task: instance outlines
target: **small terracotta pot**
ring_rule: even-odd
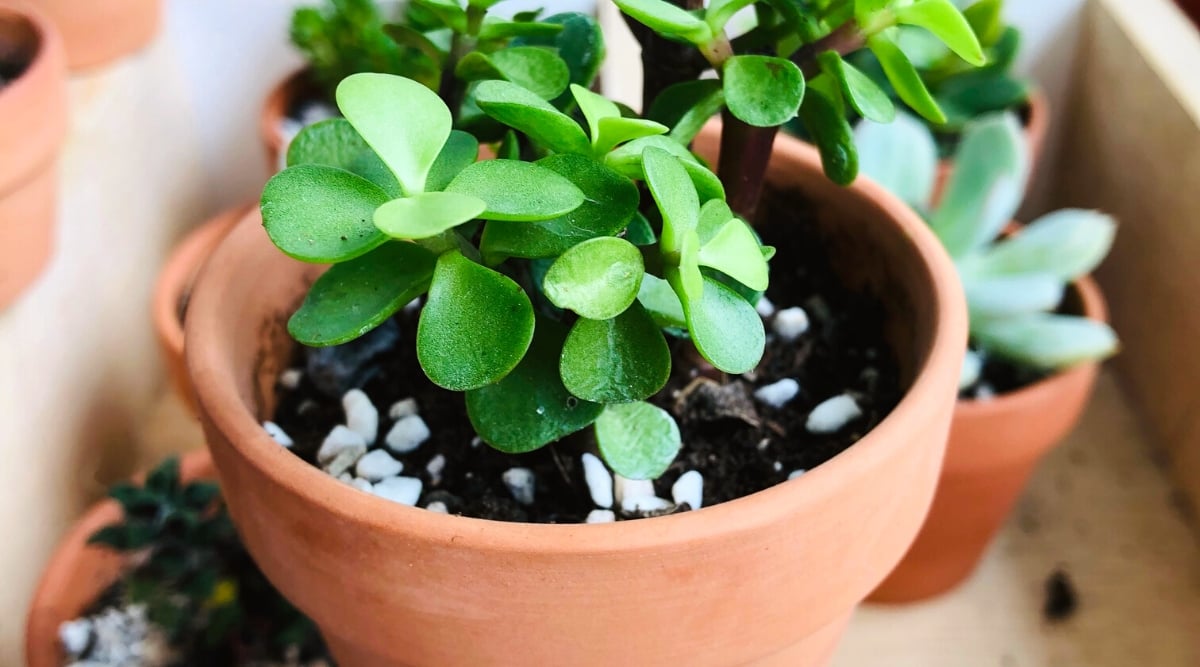
[[[0,56],[29,57],[29,63],[21,75],[0,89],[0,243],[0,309],[7,307],[41,274],[51,255],[55,242],[58,177],[58,156],[67,132],[67,105],[66,68],[59,34],[47,18],[23,5],[0,0]]]
[[[138,51],[147,46],[158,33],[162,11],[160,0],[28,0],[52,18],[63,35],[68,65],[73,71],[101,66]]]
[[[173,251],[159,273],[152,299],[152,317],[168,375],[177,394],[194,413],[194,400],[184,360],[184,334],[183,323],[186,306],[196,276],[215,248],[237,221],[246,215],[253,205],[244,205],[223,213],[197,227],[186,236]]]
[[[52,555],[33,596],[26,623],[25,647],[26,667],[61,667],[66,661],[59,639],[58,630],[62,623],[82,616],[101,595],[118,580],[126,563],[125,558],[109,549],[89,545],[88,540],[98,529],[121,520],[122,510],[114,500],[105,500],[92,507],[67,532]],[[214,473],[210,456],[205,450],[186,454],[181,460],[181,477],[185,480],[212,478]]]
[[[1049,100],[1041,90],[1035,88],[1030,95],[1027,107],[1027,114],[1024,120],[1024,134],[1029,161],[1029,173],[1027,177],[1027,183],[1032,181],[1041,156],[1050,120]],[[940,201],[954,166],[953,159],[941,159],[939,163],[934,189],[931,199],[934,203]]]
[[[284,119],[298,102],[303,99],[314,99],[320,97],[316,84],[312,81],[307,69],[301,69],[289,75],[271,91],[265,101],[260,117],[260,133],[265,147],[269,172],[273,174],[281,165],[281,154],[284,149],[285,139],[281,130]]]
[[[920,534],[900,564],[869,599],[874,602],[896,603],[917,601],[950,591],[970,576],[1007,517],[1040,460],[1074,428],[1085,409],[1098,374],[1098,363],[1087,363],[1065,371],[1024,388],[988,401],[960,400],[955,409],[947,455],[934,503]],[[1088,277],[1074,284],[1072,311],[1102,322],[1107,320],[1106,306],[1097,285]]]
[[[294,346],[285,329],[285,321],[321,268],[293,261],[271,246],[256,214],[244,219],[215,253],[196,285],[187,320],[187,357],[202,421],[233,519],[253,556],[273,583],[320,626],[339,664],[354,667],[397,665],[455,667],[511,664],[592,666],[743,665],[810,667],[826,664],[854,608],[887,573],[909,545],[929,506],[941,464],[966,338],[965,306],[953,265],[923,222],[892,195],[865,180],[843,189],[825,179],[816,150],[793,140],[779,139],[769,172],[772,183],[811,202],[831,255],[849,285],[878,294],[889,309],[888,330],[908,391],[895,410],[855,446],[797,479],[728,503],[665,517],[603,525],[540,525],[500,522],[446,515],[388,502],[332,479],[272,441],[259,424],[273,413],[275,378],[289,364]],[[707,130],[699,144],[711,155],[716,137]]]

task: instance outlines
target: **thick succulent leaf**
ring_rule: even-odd
[[[1065,209],[1041,217],[1011,237],[997,243],[969,264],[975,275],[994,276],[1033,273],[1052,275],[1064,282],[1070,282],[1093,271],[1109,252],[1116,232],[1116,222],[1111,217],[1097,211],[1074,209]]]
[[[674,37],[698,45],[704,44],[712,40],[714,33],[707,23],[693,14],[664,0],[614,0],[614,2],[625,14],[662,35]]]
[[[458,33],[463,33],[467,32],[468,21],[466,12],[456,0],[411,0],[413,4],[418,5],[430,11],[448,28]]]
[[[972,335],[987,352],[1037,368],[1058,369],[1105,358],[1115,353],[1120,345],[1115,334],[1106,324],[1078,317],[1040,313],[1016,318],[990,321],[973,326]]]
[[[452,124],[451,112],[435,93],[418,82],[398,76],[372,73],[359,73],[346,78],[339,84],[336,96],[339,109],[359,134],[391,170],[406,193],[413,194],[425,191],[427,175],[450,135]]]
[[[395,23],[383,25],[384,32],[398,45],[418,50],[434,64],[440,69],[444,65],[447,55],[446,51],[425,34],[411,26]]]
[[[731,57],[725,64],[722,75],[725,104],[733,115],[747,124],[758,127],[772,127],[781,125],[796,116],[805,94],[805,82],[803,74],[797,65],[789,60],[775,57],[748,55]]]
[[[668,280],[674,278],[673,282],[678,284],[682,290],[679,294],[684,301],[697,302],[701,299],[704,288],[704,278],[699,266],[699,254],[700,246],[698,234],[695,230],[689,230],[683,237],[679,257],[678,267],[668,269]]]
[[[736,217],[726,201],[713,199],[707,202],[701,207],[697,229],[699,243],[702,246],[710,241],[725,227],[727,223]]]
[[[733,278],[752,290],[765,291],[768,286],[768,264],[761,251],[759,241],[746,223],[737,219],[731,219],[715,234],[712,239],[699,248],[698,262],[700,265],[719,270]]]
[[[715,198],[725,199],[724,188],[719,178],[714,174],[685,146],[674,139],[662,136],[651,136],[635,140],[615,149],[605,157],[605,164],[619,173],[631,179],[640,180],[644,179],[643,154],[646,149],[652,147],[661,149],[679,158],[692,181],[702,203]]]
[[[945,123],[947,119],[927,89],[917,70],[893,40],[886,30],[867,39],[869,48],[878,60],[887,78],[900,98],[911,108],[927,120],[938,125]]]
[[[1016,111],[1027,103],[1032,86],[1026,81],[1012,77],[1006,71],[992,71],[980,70],[962,73],[948,80],[939,87],[936,100],[948,116],[944,130],[961,129],[966,123],[984,114],[1009,110]]]
[[[286,254],[299,260],[316,263],[342,262],[363,255],[383,243],[387,239],[372,223],[375,210],[391,198],[386,192],[366,179],[344,170],[321,165],[305,164],[286,169],[270,179],[263,192],[261,206],[264,227],[273,243]]]
[[[566,330],[551,320],[538,320],[533,341],[526,355],[513,371],[497,383],[467,392],[465,397],[468,415],[477,434],[491,446],[503,452],[516,454],[532,451],[578,431],[593,423],[603,410],[603,405],[582,400],[570,394],[562,383],[559,372],[559,359]]]
[[[638,211],[630,220],[625,232],[625,238],[636,246],[652,246],[658,243],[658,239],[647,218]]]
[[[478,197],[452,192],[428,192],[393,200],[382,205],[374,212],[374,224],[382,232],[390,237],[398,239],[423,239],[433,237],[478,217],[486,210],[486,203]]]
[[[972,321],[979,321],[986,318],[1008,317],[1035,312],[1051,311],[1061,303],[1065,284],[1055,276],[1047,274],[1023,274],[1021,275],[964,279],[964,288]]]
[[[590,155],[591,145],[583,130],[573,119],[559,111],[531,91],[507,81],[492,80],[479,83],[474,90],[475,100],[482,111],[492,118],[529,136],[533,141],[556,152]]]
[[[598,125],[599,133],[593,143],[598,155],[603,155],[619,144],[645,137],[666,134],[670,128],[651,120],[636,118],[614,117],[600,119]]]
[[[637,299],[648,313],[660,327],[685,329],[687,324],[680,299],[667,281],[648,273],[642,279]]]
[[[930,218],[930,225],[952,257],[963,257],[994,239],[1015,214],[1022,200],[1027,171],[1026,150],[1016,118],[1010,114],[991,114],[971,123],[965,129],[954,160],[955,167],[947,183],[942,201]]]
[[[765,345],[765,332],[762,320],[753,306],[733,290],[720,282],[706,276],[704,280],[703,297],[696,301],[684,300],[684,310],[693,342],[702,356],[720,370],[733,374],[745,373],[754,368],[762,358]]]
[[[800,118],[810,135],[815,141],[821,155],[824,172],[830,180],[841,185],[850,185],[858,175],[858,156],[854,142],[853,131],[844,113],[826,94],[821,88],[814,85],[805,98],[800,110]]]
[[[683,145],[689,145],[707,122],[725,107],[725,99],[721,81],[712,79],[699,79],[674,84],[657,95],[647,117],[671,128],[670,137]]]
[[[744,8],[754,4],[755,0],[710,0],[705,15],[705,20],[715,34],[721,32],[729,21],[736,13]]]
[[[415,244],[404,242],[389,242],[358,258],[333,266],[314,283],[301,307],[290,319],[288,325],[289,333],[301,344],[317,347],[341,344],[356,339],[381,324],[406,304],[428,290],[436,261],[434,254]]]
[[[861,173],[869,177],[918,210],[924,210],[929,206],[937,174],[938,163],[937,146],[932,134],[924,123],[905,113],[899,113],[893,122],[886,125],[867,121],[859,124],[854,131]]]
[[[540,23],[562,26],[562,31],[553,37],[539,36],[529,36],[519,37],[513,40],[512,45],[530,45],[550,47],[554,48],[567,65],[570,75],[570,82],[589,89],[595,80],[606,51],[603,33],[595,17],[575,11],[547,16]],[[564,110],[569,108],[573,98],[568,92],[551,102],[555,107]]]
[[[464,169],[475,162],[478,157],[479,144],[473,135],[454,129],[432,167],[427,178],[427,190],[432,191],[441,191]]]
[[[418,360],[432,382],[454,392],[476,389],[499,381],[515,368],[529,347],[534,330],[534,314],[531,302],[519,285],[506,276],[471,261],[455,250],[440,255],[434,272],[427,302],[421,313],[417,334]]]
[[[632,181],[590,158],[572,154],[556,154],[540,160],[536,164],[570,179],[583,193],[584,203],[561,217],[534,225],[508,222],[488,222],[480,246],[485,257],[498,259],[506,256],[533,258],[555,257],[582,242],[595,237],[616,235],[625,227],[636,212],[640,199],[638,189]]]
[[[600,121],[607,118],[621,118],[621,112],[617,105],[608,99],[577,84],[571,84],[570,89],[572,94],[587,122],[593,146],[597,144],[600,134]]]
[[[545,48],[533,46],[516,46],[485,54],[477,50],[469,53],[460,60],[455,73],[461,80],[476,81],[492,79],[503,79],[528,89],[540,98],[548,100],[558,97],[567,87],[570,75],[567,64],[553,52]]]
[[[596,320],[605,320],[615,317],[626,310],[637,297],[644,272],[644,266],[641,252],[626,240],[613,237],[602,237],[586,241],[566,251],[550,266],[543,283],[543,291],[547,298],[558,307],[572,311],[585,318]]]
[[[560,364],[560,373],[565,387],[576,397],[599,403],[620,403],[642,400],[655,394],[664,386],[670,373],[671,363],[670,352],[661,331],[650,316],[639,304],[635,303],[617,317],[607,320],[579,319],[572,328],[563,346]]]
[[[663,219],[661,243],[665,253],[677,253],[681,249],[683,235],[697,228],[700,205],[699,197],[688,173],[683,166],[681,159],[659,148],[651,146],[646,148],[643,154],[643,165],[646,181]]]
[[[970,24],[950,0],[918,0],[909,5],[896,7],[895,12],[898,23],[919,26],[934,34],[959,57],[976,67],[984,65],[987,61],[976,35]]]
[[[316,164],[339,168],[354,173],[375,183],[390,196],[397,197],[402,194],[398,181],[382,161],[358,134],[350,123],[341,117],[322,121],[305,127],[289,145],[288,156],[288,167],[304,164]]]
[[[513,221],[517,222],[548,220],[560,217],[577,209],[584,201],[584,193],[569,180],[555,171],[534,163],[515,160],[494,159],[475,163],[462,170],[446,188],[446,192],[475,196],[486,203],[486,209],[479,217],[489,220]]]
[[[555,37],[563,31],[563,26],[559,24],[528,21],[507,21],[489,18],[485,20],[480,30],[479,38],[484,41],[493,40],[505,40],[517,37],[529,37],[538,38]]]
[[[628,479],[641,480],[651,480],[661,476],[675,459],[682,445],[681,433],[673,417],[661,408],[645,402],[606,406],[603,412],[596,421],[595,432],[598,448],[606,463],[618,474]]]
[[[828,51],[818,56],[818,60],[824,72],[835,79],[839,86],[843,97],[864,119],[878,123],[890,123],[896,117],[896,108],[888,94],[867,75],[846,61],[835,51]]]
[[[978,0],[963,10],[963,15],[982,46],[986,48],[993,45],[1001,39],[1006,27],[1003,17],[1003,10],[1004,0]]]

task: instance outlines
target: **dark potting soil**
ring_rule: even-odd
[[[805,471],[826,462],[863,437],[893,409],[902,395],[897,364],[882,334],[885,316],[883,306],[874,297],[848,292],[833,272],[809,212],[792,197],[769,194],[762,204],[772,227],[763,233],[765,243],[777,246],[767,297],[780,309],[801,305],[809,314],[810,330],[791,344],[769,335],[763,362],[756,370],[743,376],[722,375],[700,359],[689,342],[672,339],[674,370],[668,385],[652,401],[675,414],[685,443],[677,460],[655,484],[658,497],[671,498],[670,487],[683,472],[696,469],[704,476],[703,504],[711,505],[745,496],[786,481],[794,471]],[[387,409],[397,401],[413,397],[433,436],[414,452],[396,457],[403,462],[405,476],[419,476],[425,485],[419,505],[441,500],[452,513],[498,520],[556,523],[582,522],[594,508],[582,472],[580,453],[594,449],[589,429],[530,454],[505,455],[481,443],[470,426],[462,396],[434,386],[419,369],[414,343],[418,312],[408,310],[394,317],[395,329],[383,331],[356,342],[358,357],[372,357],[370,374],[356,381],[380,410],[380,441],[393,424]],[[322,378],[307,371],[294,391],[279,387],[279,405],[273,419],[295,441],[292,451],[315,465],[316,450],[333,427],[345,422],[340,397],[346,386],[317,387]],[[804,428],[810,411],[821,402],[845,392],[855,397],[864,414],[834,434],[813,435]],[[529,507],[516,502],[501,479],[505,471],[520,465],[535,473],[537,501]],[[782,409],[769,408],[751,397],[755,389],[785,378],[796,379],[801,392]],[[435,478],[425,466],[438,455],[445,457],[444,470]],[[292,366],[304,369],[313,351],[299,348]],[[388,340],[398,332],[398,345]]]
[[[996,396],[1017,391],[1049,377],[1052,373],[1046,370],[1029,367],[998,357],[985,355],[979,381],[974,385],[960,392],[960,398],[986,400],[986,396]]]
[[[0,58],[0,89],[2,89],[15,80],[24,72],[27,67],[27,63],[23,60],[9,59]]]
[[[1043,617],[1047,622],[1054,623],[1065,621],[1074,615],[1078,608],[1079,602],[1075,586],[1067,572],[1062,569],[1056,569],[1050,574],[1045,583],[1045,598],[1043,606]]]

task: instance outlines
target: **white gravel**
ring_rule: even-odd
[[[979,382],[983,366],[983,359],[981,355],[974,351],[968,350],[965,355],[960,373],[959,388],[961,391],[967,389]]]
[[[409,416],[418,415],[418,404],[414,398],[407,398],[394,403],[389,409],[389,417],[394,420],[399,420]]]
[[[799,383],[793,378],[784,378],[774,383],[758,388],[754,393],[754,397],[762,403],[776,409],[780,409],[796,397],[800,390]]]
[[[373,486],[371,482],[361,478],[355,478],[350,481],[350,485],[355,488],[366,493],[373,493]]]
[[[810,414],[806,423],[806,428],[810,433],[819,434],[828,434],[835,433],[852,421],[862,416],[862,411],[856,399],[848,394],[842,394],[826,400],[815,407]]]
[[[317,454],[318,464],[327,465],[346,450],[361,450],[359,457],[366,452],[366,442],[360,434],[341,424],[333,428],[324,440]]]
[[[68,656],[77,657],[82,655],[91,642],[93,631],[93,624],[90,619],[83,618],[65,622],[59,628],[59,640]]]
[[[449,512],[448,506],[443,501],[434,501],[429,503],[426,507],[427,510],[433,512],[443,514],[448,514]]]
[[[377,438],[379,421],[379,412],[365,392],[359,389],[351,389],[342,396],[342,404],[346,419],[346,425],[352,430],[359,434],[368,445],[373,444]]]
[[[591,524],[610,523],[615,522],[616,519],[615,514],[611,509],[597,509],[591,511],[586,518],[585,523]]]
[[[267,421],[262,424],[264,429],[270,437],[285,448],[291,448],[294,444],[293,439],[278,425],[271,421]]]
[[[806,470],[802,469],[797,469],[789,473],[788,478],[788,482],[799,477],[806,473]]]
[[[621,509],[626,512],[650,512],[666,510],[671,508],[675,505],[671,501],[653,496],[638,496],[624,499],[621,504]]]
[[[446,460],[445,456],[441,454],[437,454],[428,461],[426,465],[426,471],[430,477],[430,481],[432,485],[437,486],[441,483],[446,464]]]
[[[592,453],[584,453],[581,458],[585,478],[591,498],[597,507],[609,509],[614,505],[613,488],[614,484],[612,475],[602,461]]]
[[[373,485],[372,492],[378,496],[404,505],[415,506],[419,500],[423,487],[422,481],[418,478],[397,476],[385,479]]]
[[[520,467],[516,467],[506,470],[502,475],[502,480],[516,501],[524,505],[532,505],[535,499],[536,477],[531,469]]]
[[[756,304],[755,308],[759,315],[764,319],[772,317],[776,312],[776,307],[764,294]]]
[[[653,482],[649,480],[632,480],[624,477],[618,474],[614,474],[614,495],[616,503],[624,507],[626,500],[641,497],[653,497],[655,493]]]
[[[285,389],[294,390],[298,388],[303,378],[303,371],[298,368],[292,368],[283,371],[278,378],[279,385]]]
[[[431,434],[430,430],[422,418],[418,415],[410,415],[402,418],[395,423],[385,438],[385,443],[390,450],[399,454],[409,453],[415,450],[429,438]]]
[[[703,476],[699,471],[691,470],[682,474],[673,485],[671,490],[673,502],[677,505],[687,504],[693,511],[702,508]]]
[[[84,656],[69,653],[71,667],[161,667],[174,663],[175,657],[167,639],[159,629],[148,621],[145,607],[139,603],[120,608],[110,607],[86,620],[90,627],[85,660],[78,660]],[[84,626],[79,626],[66,630],[67,625],[76,624],[80,621],[73,621],[60,627],[60,638],[65,644],[68,639],[77,642]]]
[[[792,342],[808,331],[810,325],[808,315],[804,309],[797,307],[792,307],[777,312],[772,325],[774,331],[783,341]]]
[[[397,476],[404,470],[404,464],[392,457],[386,450],[377,449],[367,453],[356,462],[355,467],[356,476],[373,483],[389,477]]]

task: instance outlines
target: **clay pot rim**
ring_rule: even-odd
[[[30,94],[25,92],[34,84],[30,82],[41,77],[52,76],[49,54],[56,44],[61,50],[61,37],[48,17],[36,9],[23,2],[8,0],[0,0],[0,13],[16,17],[32,30],[36,39],[35,50],[31,59],[26,63],[25,68],[17,78],[6,83],[0,90],[0,99],[9,98]]]
[[[302,92],[315,87],[310,78],[311,67],[306,65],[292,71],[271,89],[264,101],[259,122],[260,133],[269,150],[279,153],[283,147],[283,137],[280,131],[279,123]]]
[[[942,404],[925,396],[937,394],[947,375],[958,378],[966,338],[967,312],[956,270],[941,244],[918,215],[876,183],[861,177],[848,191],[890,214],[910,244],[911,258],[930,292],[931,315],[923,328],[934,333],[922,346],[911,385],[895,409],[861,440],[831,460],[798,478],[747,496],[696,511],[634,521],[605,524],[539,524],[508,522],[441,514],[380,499],[343,484],[283,449],[264,431],[237,391],[216,391],[212,369],[228,365],[220,355],[220,345],[189,345],[186,352],[198,400],[211,425],[264,475],[290,493],[328,508],[331,513],[352,523],[365,523],[384,533],[400,531],[429,542],[460,545],[464,549],[484,549],[492,553],[541,553],[549,556],[592,555],[618,551],[654,551],[689,542],[719,539],[781,523],[798,509],[837,496],[850,480],[859,478],[907,442],[905,435],[938,418]],[[815,148],[795,142],[777,142],[775,150],[819,173],[821,160]],[[217,318],[188,318],[188,338],[219,340]]]
[[[1099,362],[1091,361],[1069,367],[1015,391],[1004,393],[986,401],[959,398],[955,405],[956,418],[969,419],[985,418],[996,413],[1019,413],[1026,410],[1027,406],[1049,400],[1060,394],[1063,385],[1071,383],[1076,376],[1092,372]],[[1100,322],[1108,322],[1108,311],[1102,292],[1093,278],[1084,276],[1069,285],[1079,294],[1083,305],[1082,316]]]
[[[0,0],[0,13],[14,17],[32,30],[36,40],[35,51],[21,74],[0,89],[0,118],[9,117],[13,110],[32,104],[37,104],[36,100],[46,97],[48,90],[60,90],[51,95],[60,95],[65,105],[67,73],[62,36],[47,15],[19,0]],[[17,189],[41,169],[57,159],[59,148],[67,132],[65,111],[60,118],[46,119],[47,126],[54,128],[47,131],[42,127],[28,139],[17,139],[40,144],[33,157],[21,159],[14,163],[0,164],[0,197]],[[0,128],[0,138],[9,137]]]

